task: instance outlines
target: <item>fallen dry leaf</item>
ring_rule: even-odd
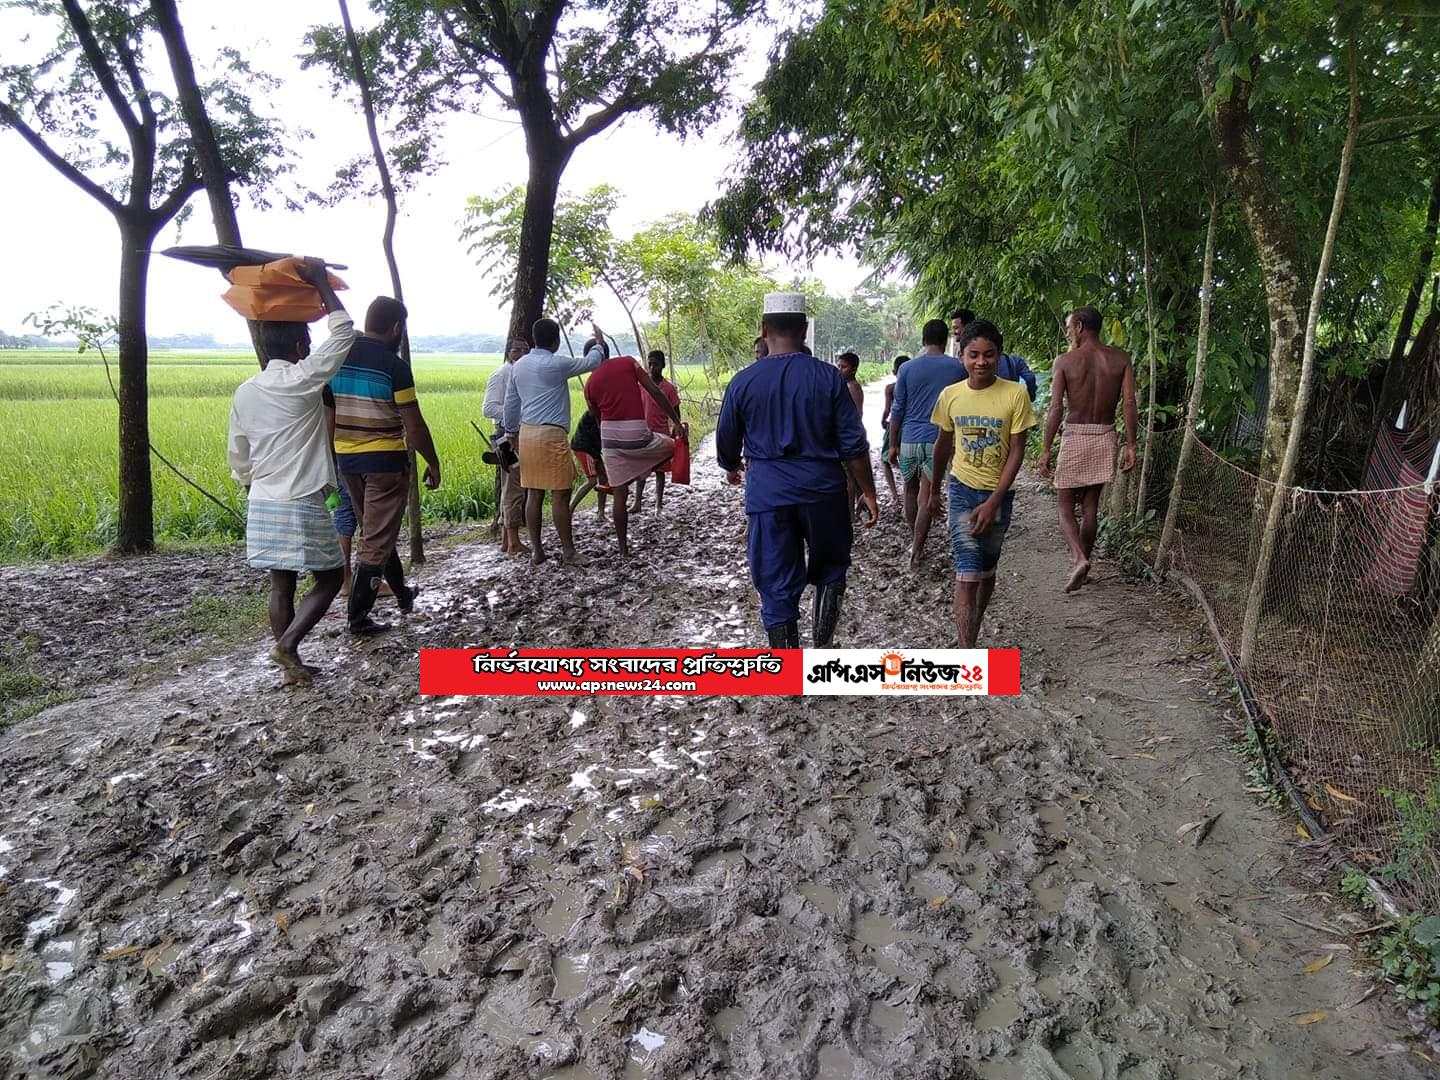
[[[634,866],[627,867],[626,873],[642,884],[644,881],[644,872],[640,867]]]
[[[947,900],[946,896],[938,896],[931,897],[929,901],[929,907],[932,909],[938,909],[944,906]]]
[[[1199,828],[1205,824],[1205,819],[1187,823],[1181,826],[1176,832],[1176,837],[1181,837],[1194,830]]]
[[[277,911],[275,918],[278,929],[282,932],[288,932],[288,917],[285,911]]]
[[[148,973],[152,971],[164,952],[172,943],[169,939],[164,943],[153,947],[147,950],[142,957],[142,965]]]
[[[1344,802],[1355,803],[1359,803],[1360,800],[1341,791],[1327,783],[1325,787],[1326,792],[1334,798]]]
[[[1070,798],[1082,804],[1092,800],[1093,796],[1088,792],[1080,792],[1070,794]]]
[[[15,967],[15,959],[13,954],[9,953],[0,954],[0,973],[8,973]]]
[[[305,805],[304,811],[307,816],[313,815],[316,807],[315,802],[311,802]]]
[[[1328,1011],[1318,1011],[1310,1012],[1296,1018],[1293,1022],[1299,1026],[1308,1026],[1328,1019]]]
[[[1334,957],[1334,953],[1328,953],[1304,965],[1303,970],[1306,975],[1312,975],[1318,972],[1330,964]]]
[[[113,948],[102,954],[100,958],[103,961],[112,961],[120,959],[140,953],[144,951],[146,947],[142,945],[130,945],[126,946]]]
[[[1136,758],[1148,760],[1157,760],[1156,755],[1146,752],[1140,752],[1133,755]]]
[[[1296,824],[1296,830],[1297,834],[1304,839],[1308,840],[1312,838],[1310,834],[1303,824]]]
[[[945,838],[948,846],[953,849],[958,849],[960,846],[958,835],[952,830],[947,832]]]

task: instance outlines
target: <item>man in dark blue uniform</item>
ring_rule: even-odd
[[[860,416],[838,370],[803,351],[807,325],[804,295],[797,293],[767,294],[761,328],[769,354],[738,373],[728,385],[716,430],[717,460],[731,482],[739,484],[742,458],[747,462],[745,479],[749,561],[771,647],[799,648],[799,602],[807,583],[815,586],[813,635],[815,647],[829,646],[838,622],[853,537],[846,481],[847,471],[860,489],[869,528],[878,520],[878,508],[867,442]]]

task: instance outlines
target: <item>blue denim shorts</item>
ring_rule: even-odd
[[[1012,517],[1013,491],[1004,495],[999,515],[986,532],[978,536],[971,534],[969,514],[992,496],[993,492],[971,488],[950,475],[948,479],[948,519],[957,581],[977,581],[993,577],[999,561],[1004,539]]]
[[[336,533],[341,537],[352,538],[357,528],[356,516],[343,476],[339,485],[340,504],[333,513],[334,522]]]

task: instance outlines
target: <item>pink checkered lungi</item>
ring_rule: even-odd
[[[1113,424],[1068,424],[1064,425],[1059,460],[1055,473],[1054,486],[1058,489],[1073,489],[1105,484],[1113,478],[1117,441]]]

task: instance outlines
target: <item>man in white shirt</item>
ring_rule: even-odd
[[[269,619],[275,642],[270,657],[284,672],[286,685],[307,683],[316,669],[302,663],[297,646],[331,606],[343,583],[344,560],[326,500],[338,486],[322,400],[323,391],[344,362],[356,337],[353,323],[331,287],[322,261],[307,257],[298,268],[302,277],[317,290],[328,314],[329,337],[312,354],[308,325],[295,322],[262,322],[262,341],[267,360],[263,370],[245,381],[236,391],[230,416],[228,454],[233,477],[248,489],[247,559],[252,566],[269,571],[271,584]],[[296,611],[295,595],[299,574],[313,573],[316,583]]]
[[[496,495],[502,530],[502,553],[519,555],[528,554],[530,549],[520,541],[520,530],[524,526],[525,494],[521,485],[518,464],[507,470],[501,463],[497,466],[500,483]],[[513,451],[518,445],[518,431],[507,431],[504,426],[504,403],[513,373],[513,363],[530,351],[530,344],[522,338],[516,338],[511,341],[503,363],[489,378],[486,385],[482,414],[493,422],[494,443],[507,442]]]
[[[570,494],[574,479],[574,464],[570,444],[571,410],[568,379],[594,370],[605,358],[605,349],[597,343],[581,358],[557,356],[561,335],[560,325],[550,318],[541,318],[532,325],[533,349],[514,364],[502,412],[505,429],[519,432],[520,482],[526,493],[526,526],[535,565],[545,561],[541,532],[543,501],[547,491],[551,496],[552,515],[562,548],[562,562],[570,566],[578,563],[571,525]],[[592,322],[592,337],[595,342],[604,341],[602,331]]]

